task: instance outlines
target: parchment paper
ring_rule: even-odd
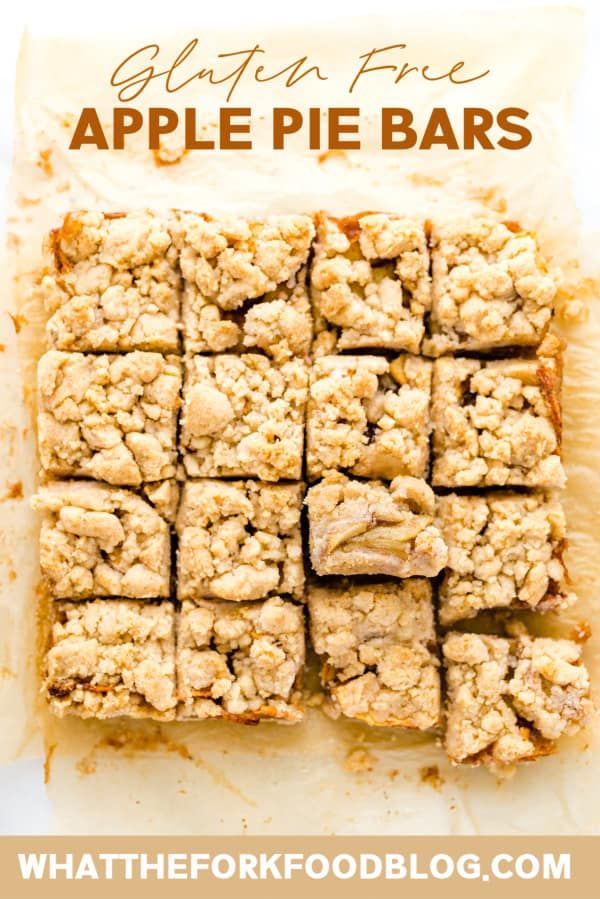
[[[210,211],[275,212],[324,209],[345,214],[365,208],[442,215],[465,209],[512,219],[538,231],[543,248],[563,270],[560,327],[569,340],[564,391],[564,451],[569,480],[565,500],[570,529],[568,561],[580,603],[560,620],[546,619],[542,628],[567,635],[576,623],[586,619],[600,633],[599,603],[600,399],[600,305],[596,299],[591,235],[581,236],[570,190],[568,157],[569,103],[582,44],[579,14],[557,9],[507,15],[451,15],[438,24],[427,17],[371,18],[279,31],[267,28],[155,35],[169,60],[194,36],[200,36],[205,56],[262,42],[274,67],[308,51],[323,62],[331,78],[314,93],[302,82],[291,91],[241,86],[234,103],[253,106],[256,144],[268,146],[268,115],[273,105],[357,105],[374,116],[383,104],[423,110],[444,105],[453,115],[466,106],[520,106],[529,110],[534,142],[524,151],[382,152],[372,147],[322,157],[295,144],[294,151],[188,152],[174,165],[161,165],[140,142],[127,151],[66,150],[75,118],[82,106],[96,106],[108,122],[116,98],[107,81],[116,63],[146,39],[142,32],[122,38],[25,36],[20,57],[17,98],[17,135],[3,307],[15,317],[2,316],[0,432],[5,483],[0,510],[0,749],[4,759],[44,752],[56,832],[101,833],[405,834],[430,833],[595,833],[599,825],[600,731],[595,722],[584,735],[562,743],[560,753],[520,770],[513,779],[499,783],[484,770],[452,769],[435,740],[329,721],[315,708],[302,726],[245,728],[220,722],[162,725],[49,720],[39,699],[36,609],[38,603],[37,520],[27,504],[35,485],[34,370],[42,345],[43,312],[39,287],[42,236],[70,208],[186,207]],[[350,61],[371,47],[406,42],[408,60],[420,63],[471,60],[474,68],[491,68],[492,76],[462,87],[407,79],[398,86],[376,78],[350,98],[345,92]],[[144,95],[144,102],[170,106],[193,105],[210,111],[225,97],[199,89],[166,98],[159,90]],[[594,636],[586,647],[586,662],[600,685],[600,645]]]

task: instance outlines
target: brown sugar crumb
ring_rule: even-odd
[[[579,621],[571,632],[570,637],[575,643],[584,644],[591,638],[593,632],[590,623],[587,621]]]
[[[179,504],[180,494],[180,487],[175,477],[164,481],[148,483],[142,487],[142,491],[145,497],[151,504],[162,518],[171,525],[175,524]]]
[[[20,480],[15,482],[8,482],[7,485],[6,490],[0,501],[4,501],[16,499],[22,499],[24,495],[22,482]]]
[[[349,750],[344,763],[344,769],[349,772],[358,774],[371,772],[374,768],[376,763],[376,758],[367,750],[360,748]]]
[[[500,771],[518,762],[532,760],[551,751],[555,740],[563,734],[574,734],[584,725],[592,710],[588,672],[583,664],[581,647],[571,640],[534,637],[524,633],[513,639],[468,633],[449,633],[443,644],[448,698],[447,707],[446,751],[454,763],[483,764]]]
[[[520,358],[484,362],[471,358],[441,358],[434,363],[432,396],[433,462],[432,481],[435,486],[457,487],[472,486],[525,486],[543,488],[563,487],[565,480],[560,454],[560,400],[561,344],[556,338],[548,335],[534,359]]]
[[[54,172],[51,160],[52,154],[52,149],[46,149],[39,152],[38,157],[37,165],[47,177],[51,177]]]
[[[329,356],[318,358],[312,366],[307,414],[307,463],[309,478],[314,480],[331,471],[342,470],[358,476],[391,479],[399,475],[422,477],[427,473],[429,457],[429,407],[431,388],[431,365],[426,359],[405,355],[391,361],[375,356]]]
[[[294,359],[277,366],[264,356],[256,354],[225,354],[212,357],[195,356],[186,364],[181,432],[185,468],[189,477],[255,476],[265,481],[284,479],[297,480],[301,475],[304,438],[304,417],[308,387],[308,375],[305,363]]]
[[[47,324],[47,336],[50,346],[63,350],[123,352],[131,349],[177,353],[180,288],[177,253],[172,241],[169,220],[145,212],[104,214],[97,212],[68,213],[60,227],[51,233],[49,245],[55,259],[55,271],[43,279],[47,312],[50,317]]]
[[[20,333],[23,327],[29,323],[27,318],[21,314],[15,314],[8,312],[9,316],[12,320],[16,335]]]
[[[433,355],[459,350],[486,350],[509,346],[536,346],[542,341],[552,318],[557,287],[542,259],[534,236],[521,230],[516,223],[501,223],[484,218],[433,224],[431,237],[432,277],[433,302],[431,320],[431,335],[424,343],[425,351]]]
[[[155,509],[135,493],[91,481],[52,482],[42,487],[32,501],[33,507],[43,513],[40,537],[40,568],[54,598],[79,598],[109,596],[140,598],[168,597],[170,589],[170,538],[168,525]]]
[[[176,463],[176,431],[182,368],[176,356],[165,357],[157,353],[135,352],[114,356],[49,351],[38,363],[38,443],[43,468],[51,474],[61,476],[87,476],[113,484],[137,486],[144,482],[162,481],[174,476]]]
[[[541,493],[526,494],[501,492],[482,495],[450,495],[437,498],[437,522],[448,548],[448,563],[440,591],[440,623],[445,626],[488,609],[525,609],[539,612],[563,610],[577,599],[566,587],[567,574],[562,557],[566,539],[566,524],[563,510],[558,497]]]
[[[303,489],[301,484],[269,485],[252,481],[228,482],[207,479],[186,482],[177,519],[177,531],[179,538],[178,561],[178,595],[180,599],[212,597],[234,601],[262,599],[273,594],[289,594],[302,599],[304,579],[300,525],[300,517]]]
[[[388,486],[376,480],[367,482],[351,480],[340,474],[330,475],[308,490],[306,501],[308,508],[310,557],[316,574],[383,574],[398,577],[424,576],[433,578],[444,566],[447,559],[447,550],[439,530],[434,524],[435,498],[431,489],[423,480],[407,477],[397,477]]]
[[[179,705],[178,714],[179,719],[226,718],[240,723],[254,724],[263,719],[295,724],[303,718],[301,680],[305,653],[303,616],[301,608],[277,596],[263,602],[234,604],[213,601],[183,602],[177,625],[177,664]]]
[[[426,766],[419,769],[419,774],[421,782],[429,786],[438,791],[441,790],[445,783],[444,779],[440,774],[439,769],[437,765],[433,765],[431,766]]]
[[[206,215],[179,213],[176,235],[185,285],[182,314],[185,349],[189,352],[216,352],[257,348],[279,362],[308,354],[312,338],[312,325],[306,285],[306,268],[314,234],[313,220],[307,215],[272,216],[260,221],[238,218],[216,220]]]
[[[432,651],[435,640],[431,586],[425,579],[416,578],[398,582],[371,583],[363,586],[347,582],[338,587],[309,586],[308,599],[311,637],[316,652],[324,658],[321,677],[329,697],[328,711],[335,718],[341,714],[364,721],[372,726],[395,726],[423,730],[435,727],[440,719],[440,682],[437,660]]]
[[[418,352],[424,332],[424,317],[430,306],[429,256],[423,223],[383,213],[366,212],[340,221],[323,213],[318,216],[314,259],[311,271],[311,292],[316,328],[315,352],[320,356],[342,350],[375,347]]]
[[[58,715],[76,715],[81,717],[110,718],[123,715],[136,718],[149,717],[164,719],[173,718],[176,703],[175,678],[174,608],[170,602],[152,603],[115,599],[76,603],[60,602],[54,604],[50,647],[46,659],[46,676],[44,685],[51,711]]]

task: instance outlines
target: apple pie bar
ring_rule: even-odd
[[[432,309],[430,323],[430,337],[423,343],[426,352],[436,355],[447,352],[470,350],[485,351],[506,347],[540,345],[552,318],[557,286],[540,254],[535,237],[515,224],[475,218],[434,223],[431,230],[432,292]]]
[[[175,476],[177,459],[176,434],[181,378],[179,357],[139,351],[117,355],[70,353],[52,350],[43,355],[38,364],[38,443],[42,467],[51,475],[64,477],[81,476],[102,480],[114,485],[137,486],[145,482],[165,481]]]
[[[534,759],[551,751],[555,740],[564,734],[575,734],[585,723],[591,712],[589,675],[583,663],[581,645],[570,640],[531,636],[525,633],[513,638],[453,632],[444,639],[443,648],[447,693],[446,751],[454,763],[484,764],[497,769]]]
[[[310,558],[317,575],[342,575],[377,574],[405,578],[415,576],[434,577],[444,566],[447,559],[447,549],[438,528],[434,523],[435,499],[433,492],[424,480],[408,477],[397,477],[388,485],[378,481],[351,480],[341,474],[330,475],[308,490],[306,501],[308,509]]]
[[[312,338],[312,320],[307,289],[307,265],[314,235],[313,219],[307,215],[289,215],[271,216],[261,221],[241,218],[214,219],[209,216],[187,212],[178,214],[175,239],[180,251],[180,263],[184,281],[182,312],[184,347],[187,353],[211,353],[256,348],[281,363],[295,356],[304,357],[309,354]]]
[[[433,450],[432,484],[445,487],[524,486],[544,489],[563,487],[565,479],[560,453],[561,441],[561,347],[558,339],[548,336],[535,357],[513,358],[485,362],[474,358],[441,358],[434,362],[432,396]]]
[[[442,625],[449,625],[459,620],[472,617],[482,610],[526,610],[539,612],[556,611],[566,608],[575,601],[575,596],[568,590],[563,555],[566,544],[566,526],[564,512],[557,496],[538,493],[527,494],[502,491],[483,495],[448,495],[437,498],[437,522],[448,549],[448,561],[439,592],[439,620]]]
[[[311,293],[315,322],[315,354],[319,355],[354,349],[373,348],[419,352],[425,329],[425,317],[431,306],[431,291],[427,237],[424,222],[389,214],[367,212],[338,220],[321,212],[317,219],[317,231],[311,275]]]
[[[307,418],[307,469],[309,479],[315,480],[332,471],[342,471],[362,477],[392,479],[399,475],[423,477],[428,473],[429,451],[429,411],[431,387],[431,363],[424,359],[406,354],[389,361],[381,356],[327,356],[316,359],[311,370]]]
[[[118,213],[79,212],[67,214],[60,228],[51,233],[49,248],[54,260],[54,270],[47,280],[47,310],[49,317],[46,330],[49,346],[61,350],[122,352],[132,350],[152,350],[167,353],[177,352],[179,347],[180,278],[177,251],[173,243],[169,219],[146,212]]]
[[[302,484],[262,484],[256,481],[227,481],[204,479],[185,483],[177,519],[178,549],[178,599],[202,599],[208,597],[235,601],[263,599],[272,595],[287,594],[302,599],[304,580],[300,520],[303,492]]]
[[[242,723],[253,724],[263,719],[273,719],[283,723],[296,723],[302,719],[302,676],[305,654],[304,618],[301,607],[279,597],[272,597],[263,602],[234,604],[216,601],[184,601],[178,615],[176,660],[179,707],[178,718],[185,719],[225,718]]]
[[[321,677],[328,696],[328,711],[334,717],[341,715],[360,720],[374,726],[394,726],[422,730],[436,727],[440,720],[440,681],[437,658],[433,650],[435,643],[431,585],[426,579],[415,578],[396,582],[347,583],[336,586],[309,586],[308,596],[311,639],[316,652],[323,658]]]
[[[136,493],[95,482],[73,481],[51,482],[40,488],[33,500],[33,506],[43,514],[40,538],[40,566],[53,598],[77,599],[93,597],[157,598],[170,596],[170,537],[168,524],[153,506]]]
[[[53,604],[50,643],[45,663],[45,690],[52,711],[58,715],[76,715],[81,717],[108,718],[125,715],[136,718],[174,719],[176,706],[175,677],[175,611],[171,602],[150,603],[124,599],[96,600],[82,602],[57,602]]]
[[[278,365],[261,354],[224,354],[211,357],[196,355],[187,361],[183,397],[181,436],[184,466],[189,477],[256,477],[264,481],[297,480],[301,477],[304,440],[304,422],[308,385],[307,365],[298,358]]]

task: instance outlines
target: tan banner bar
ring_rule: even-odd
[[[1,896],[7,899],[94,897],[180,897],[200,896],[221,899],[245,897],[312,898],[341,896],[345,899],[408,896],[412,899],[484,897],[594,899],[600,894],[597,874],[600,838],[596,837],[278,837],[14,837],[0,838],[0,863],[2,874]]]

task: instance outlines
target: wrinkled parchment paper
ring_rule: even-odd
[[[600,742],[598,725],[561,745],[561,751],[499,783],[484,770],[452,769],[434,739],[330,721],[313,708],[302,726],[245,728],[222,722],[161,725],[50,720],[39,698],[36,608],[38,603],[37,522],[27,503],[35,486],[34,371],[42,346],[43,313],[39,288],[42,237],[69,208],[186,207],[210,211],[269,212],[327,209],[337,214],[378,208],[434,216],[465,210],[510,218],[538,231],[543,248],[563,271],[561,330],[569,339],[564,392],[564,450],[569,479],[565,500],[570,529],[568,561],[580,604],[560,619],[545,619],[543,629],[568,635],[576,623],[587,619],[600,635],[600,553],[597,539],[600,521],[600,302],[594,297],[592,238],[580,235],[570,191],[568,160],[569,103],[581,48],[581,20],[576,12],[554,9],[513,15],[454,15],[437,24],[422,16],[340,22],[317,28],[235,30],[151,35],[169,60],[194,36],[201,36],[203,63],[217,52],[263,43],[274,67],[307,52],[321,60],[331,77],[315,94],[303,81],[293,90],[241,87],[234,103],[254,107],[256,151],[188,152],[173,165],[161,165],[140,141],[126,151],[66,150],[75,119],[82,106],[97,106],[106,122],[117,100],[107,81],[116,63],[147,40],[143,33],[119,38],[52,38],[31,34],[24,38],[18,71],[17,132],[4,285],[2,327],[0,433],[5,482],[0,509],[0,749],[5,759],[45,753],[54,832],[251,834],[594,833],[599,827]],[[278,153],[268,150],[267,115],[274,105],[359,105],[364,115],[388,104],[422,110],[444,105],[453,116],[465,106],[528,108],[535,141],[525,151],[382,152],[373,146],[323,157],[300,148]],[[371,48],[397,42],[408,45],[404,60],[424,65],[466,59],[492,75],[461,88],[442,82],[372,80],[350,98],[345,92],[350,61]],[[157,89],[144,96],[144,104],[214,108],[224,101],[223,93],[192,89],[167,97]],[[599,635],[587,642],[586,660],[600,685]],[[178,157],[177,138],[166,149]],[[205,113],[208,132],[214,115]]]

